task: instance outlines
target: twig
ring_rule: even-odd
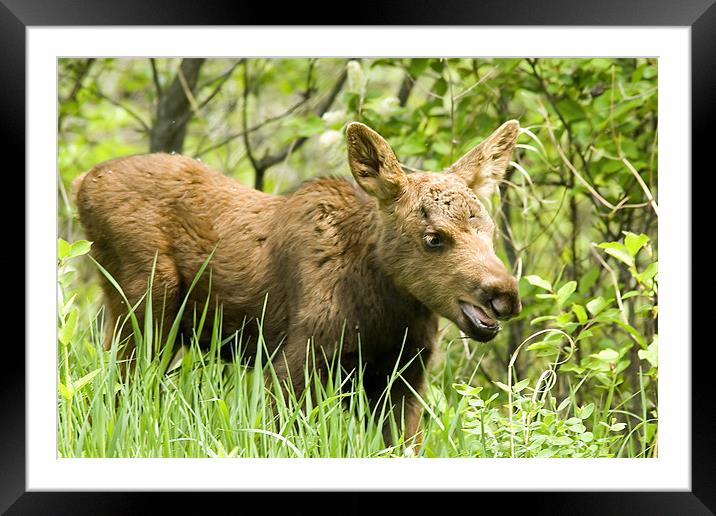
[[[195,98],[190,88],[184,75],[183,71],[180,66],[177,72],[177,76],[181,85],[183,91],[195,116],[198,118],[200,116],[199,111],[199,107]]]
[[[111,98],[100,91],[98,86],[95,84],[94,88],[91,91],[97,96],[124,110],[128,114],[137,121],[139,122],[145,132],[150,132],[151,130],[149,125],[136,113],[132,109],[125,105]]]
[[[223,86],[230,77],[236,67],[244,61],[244,59],[239,59],[225,72],[214,81],[211,82],[219,81],[218,83],[209,95],[198,104],[198,109],[200,109],[207,105],[219,92]]]
[[[544,80],[537,70],[537,58],[531,59],[528,58],[527,60],[531,67],[534,76],[537,80],[543,92],[549,101],[553,109],[562,123],[566,131],[570,141],[574,146],[575,151],[581,160],[587,176],[589,177],[590,181],[593,180],[589,168],[588,163],[581,148],[577,143],[572,136],[571,125],[566,120],[557,105],[557,100],[549,91]],[[544,119],[547,119],[546,114]]]
[[[542,114],[547,122],[547,129],[551,139],[555,146],[563,162],[579,181],[592,195],[596,199],[602,204],[612,210],[616,210],[616,207],[599,194],[584,178],[574,166],[565,154],[555,136],[546,111],[545,109]]]
[[[487,80],[493,77],[495,70],[493,67],[487,73],[474,83],[470,86],[455,96],[455,101],[460,99],[475,88],[480,85]]]
[[[271,123],[282,119],[294,113],[299,108],[305,104],[309,99],[305,97],[298,102],[279,115],[267,118],[263,121],[248,128],[231,134],[219,142],[194,153],[194,157],[199,157],[205,154],[225,145],[234,139],[243,137],[247,133],[251,133],[256,131]]]
[[[658,206],[646,184],[644,182],[640,175],[632,165],[627,159],[626,157],[622,157],[622,161],[629,170],[632,173],[644,192],[654,212],[658,216]]]
[[[264,170],[282,161],[292,152],[299,149],[309,139],[306,137],[301,137],[294,142],[286,146],[283,151],[273,155],[266,155],[260,159],[259,164]],[[323,115],[330,108],[346,80],[348,71],[344,68],[330,92],[324,101],[318,105],[314,112],[319,117]]]

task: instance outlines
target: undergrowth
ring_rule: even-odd
[[[278,387],[270,358],[261,339],[250,366],[240,360],[242,341],[238,333],[222,341],[220,314],[207,321],[207,310],[194,314],[196,335],[208,324],[212,337],[208,349],[201,350],[194,338],[185,345],[182,357],[171,355],[181,313],[170,329],[154,327],[152,313],[162,307],[147,294],[139,303],[145,303],[146,320],[139,320],[132,312],[117,323],[110,351],[102,349],[104,308],[97,304],[97,291],[81,292],[73,264],[89,252],[90,242],[68,243],[60,239],[58,251],[58,455],[64,457],[489,457],[650,457],[656,455],[656,410],[646,404],[648,384],[656,379],[656,344],[644,347],[644,357],[655,365],[648,373],[638,371],[640,390],[627,398],[641,397],[643,410],[640,414],[624,410],[625,401],[617,402],[618,378],[624,366],[618,353],[605,350],[576,361],[575,354],[580,341],[611,320],[604,317],[607,301],[588,306],[591,318],[581,306],[565,311],[566,302],[576,286],[557,288],[535,276],[529,280],[558,305],[552,328],[534,332],[515,350],[501,380],[477,385],[481,362],[490,353],[489,346],[465,341],[448,322],[438,344],[439,356],[426,372],[430,382],[420,401],[423,408],[422,446],[403,438],[387,407],[387,396],[372,411],[362,387],[362,370],[346,371],[333,362],[323,383],[307,366],[304,372],[307,384],[314,386],[301,396]],[[123,378],[118,351],[123,344],[118,338],[124,325],[130,325],[136,346],[132,371]],[[521,354],[534,354],[545,363],[539,376],[518,378],[515,365]],[[395,445],[385,445],[381,430],[385,421],[392,427]],[[221,346],[235,346],[234,360],[221,360]],[[598,380],[598,392],[583,392]],[[397,369],[389,382],[403,381]],[[254,321],[261,330],[262,320]]]

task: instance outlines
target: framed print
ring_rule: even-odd
[[[457,5],[451,11],[391,7],[370,19],[363,9],[349,25],[302,17],[252,4],[239,19],[236,4],[198,8],[185,4],[120,7],[8,2],[1,8],[5,128],[10,150],[23,147],[27,198],[26,347],[13,358],[3,399],[7,416],[2,439],[1,507],[18,515],[52,505],[64,512],[97,512],[102,507],[133,511],[147,500],[134,491],[171,491],[184,506],[183,491],[518,491],[515,503],[544,511],[702,513],[714,511],[713,430],[709,408],[708,339],[693,332],[709,304],[697,301],[692,273],[709,289],[709,269],[692,247],[707,235],[694,191],[708,192],[705,137],[712,136],[716,7],[693,1],[677,10],[656,4],[553,5],[537,12],[527,4]]]

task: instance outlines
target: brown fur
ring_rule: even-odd
[[[210,264],[211,289],[207,272],[190,295],[182,329],[190,330],[194,303],[200,311],[210,294],[211,307],[223,306],[223,333],[226,337],[243,328],[243,343],[249,357],[255,348],[264,299],[268,296],[263,333],[269,353],[278,350],[274,363],[279,380],[290,380],[299,394],[304,388],[302,371],[310,352],[319,371],[326,369],[324,357],[333,358],[341,341],[340,364],[349,371],[357,366],[359,349],[365,366],[364,386],[370,399],[377,400],[400,355],[400,367],[412,360],[402,376],[419,393],[423,387],[423,368],[432,354],[439,316],[448,317],[472,337],[487,341],[495,335],[475,327],[459,306],[460,301],[481,307],[491,318],[506,318],[520,311],[516,283],[495,254],[492,243],[494,225],[476,194],[488,195],[502,176],[517,137],[517,122],[508,122],[444,173],[415,172],[407,175],[387,143],[377,133],[357,122],[347,128],[348,160],[357,184],[341,179],[315,179],[288,196],[270,195],[247,187],[193,159],[178,155],[156,154],[125,157],[101,163],[75,181],[80,219],[91,241],[94,257],[117,281],[132,304],[144,294],[156,252],[157,260],[152,294],[155,307],[165,302],[165,317],[158,321],[165,336],[192,280],[209,254],[216,249]],[[404,381],[395,381],[390,394],[394,406],[403,408],[407,436],[417,433],[420,410]],[[109,332],[127,309],[115,289],[106,280],[103,285],[108,304]],[[428,244],[437,232],[442,245],[431,249]]]

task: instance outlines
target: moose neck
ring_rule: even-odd
[[[409,340],[418,341],[424,345],[432,342],[437,332],[437,324],[438,316],[407,290],[397,284],[391,272],[383,250],[386,243],[385,227],[376,201],[361,192],[359,204],[355,217],[351,217],[352,231],[360,235],[360,241],[365,243],[365,258],[367,267],[365,268],[372,277],[365,280],[375,287],[375,312],[380,320],[375,324],[387,335],[391,335],[393,339],[398,334],[403,338],[407,328]]]

